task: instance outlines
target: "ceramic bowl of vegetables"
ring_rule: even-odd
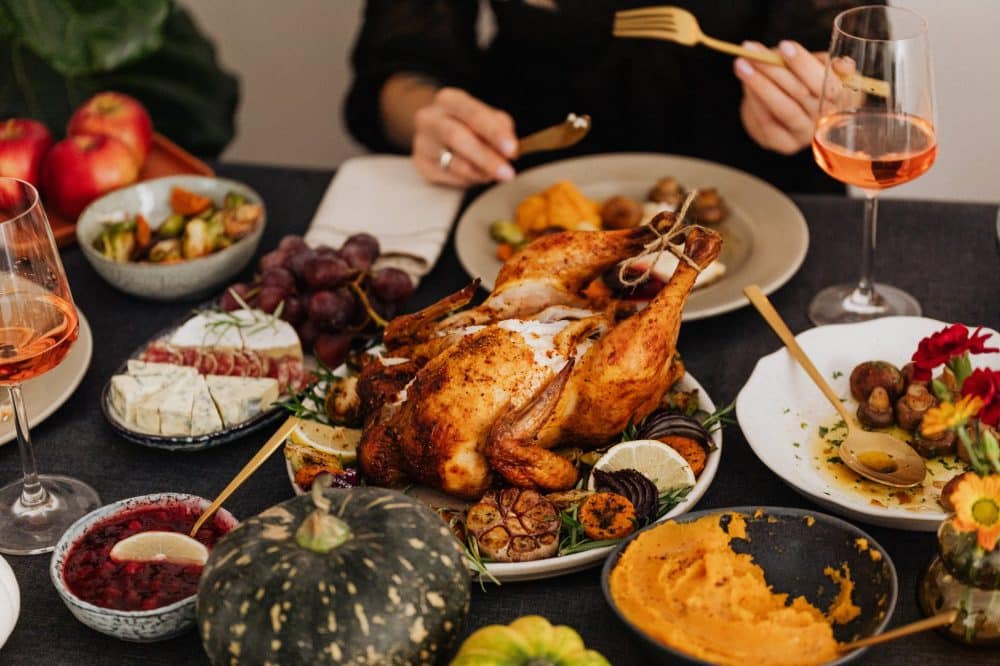
[[[197,589],[204,563],[219,540],[237,526],[237,521],[228,511],[221,509],[207,520],[192,540],[177,546],[176,538],[187,533],[210,502],[198,496],[180,493],[157,493],[126,499],[101,507],[82,517],[67,530],[56,545],[50,564],[50,578],[65,605],[80,622],[97,631],[126,641],[147,642],[163,640],[190,630],[194,624]]]
[[[111,285],[131,295],[157,300],[196,299],[212,293],[246,266],[256,251],[266,222],[266,211],[259,195],[244,184],[228,179],[199,176],[170,176],[142,182],[110,193],[91,203],[82,213],[77,223],[77,240],[90,264]]]

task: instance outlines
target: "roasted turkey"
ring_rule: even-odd
[[[396,318],[385,331],[386,354],[364,365],[357,385],[365,421],[358,460],[368,481],[377,485],[400,486],[415,481],[462,498],[479,499],[502,476],[503,485],[551,491],[570,488],[578,481],[575,466],[551,450],[561,445],[595,449],[617,436],[627,425],[651,412],[683,371],[674,360],[682,310],[699,270],[683,262],[648,306],[623,318],[615,300],[600,308],[581,294],[588,284],[621,261],[641,253],[657,236],[651,227],[645,226],[626,230],[602,232],[564,232],[541,237],[509,260],[500,271],[494,290],[480,306],[460,311],[474,297],[476,283],[417,313]],[[718,233],[695,227],[687,232],[684,253],[701,269],[717,258],[722,245]],[[668,227],[672,218],[663,214],[654,224]]]

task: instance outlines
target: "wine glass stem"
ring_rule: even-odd
[[[47,494],[38,477],[35,460],[30,438],[30,433],[26,411],[23,402],[21,387],[18,383],[7,387],[13,409],[20,456],[23,472],[23,481],[20,499],[21,504],[27,507],[37,506],[45,503],[48,499]]]
[[[878,203],[877,192],[871,191],[865,191],[865,197],[862,242],[861,274],[857,285],[851,298],[857,303],[865,305],[870,305],[875,303],[878,297],[874,289],[874,279],[873,275],[874,257],[877,244],[877,223]]]

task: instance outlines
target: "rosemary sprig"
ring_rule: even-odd
[[[317,391],[318,385],[314,382],[297,394],[291,387],[287,387],[288,398],[276,404],[290,412],[295,416],[301,419],[316,421],[331,426],[330,420],[325,410],[324,403],[324,394]]]
[[[499,586],[501,583],[489,570],[486,564],[489,560],[487,558],[483,558],[479,550],[478,541],[474,535],[468,534],[465,546],[465,553],[468,561],[477,573],[480,586],[483,591],[485,591],[485,582],[488,581]]]
[[[298,393],[289,386],[285,389],[289,397],[277,404],[299,418],[317,421],[328,425],[332,424],[325,407],[325,400],[331,386],[343,379],[332,370],[317,360],[317,367],[313,372],[314,380]]]
[[[731,412],[735,409],[736,403],[734,399],[733,401],[704,418],[701,423],[704,428],[711,433],[721,429],[726,425],[731,425],[736,423],[735,419],[729,416]]]

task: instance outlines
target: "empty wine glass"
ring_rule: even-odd
[[[858,283],[838,285],[821,290],[809,305],[809,316],[815,324],[861,321],[889,315],[919,315],[922,311],[916,299],[901,289],[874,282],[873,269],[877,221],[877,196],[881,190],[913,180],[931,168],[937,153],[930,54],[925,20],[912,11],[897,7],[867,6],[842,12],[835,19],[813,144],[814,159],[827,174],[840,181],[861,188],[865,197],[861,274]]]
[[[37,190],[28,183],[17,179],[0,177],[0,384],[7,389],[12,407],[23,472],[23,479],[0,489],[0,553],[29,554],[51,551],[66,528],[77,519],[100,505],[99,496],[90,486],[69,477],[37,474],[29,433],[28,419],[21,393],[21,383],[49,371],[62,361],[78,336],[78,318],[63,268]]]

